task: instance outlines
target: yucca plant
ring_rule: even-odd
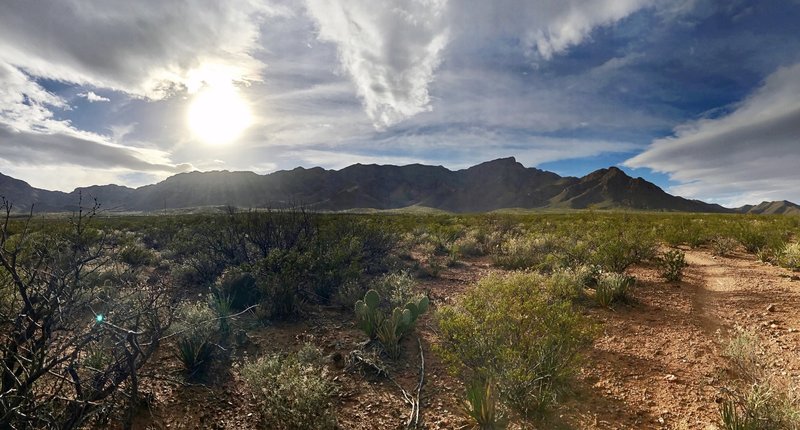
[[[198,334],[195,333],[179,338],[177,344],[177,357],[181,362],[187,372],[187,375],[190,380],[199,380],[204,376],[210,365],[214,350],[214,345],[202,336]]]
[[[502,418],[498,411],[497,402],[497,397],[494,388],[493,382],[489,379],[478,378],[470,383],[466,389],[466,399],[463,404],[464,411],[474,422],[473,429],[486,430],[493,430],[505,428]]]
[[[600,279],[595,289],[595,299],[598,304],[603,307],[611,307],[612,304],[619,302],[626,302],[630,301],[631,297],[630,291],[635,282],[635,278],[628,275],[617,273],[606,273]]]

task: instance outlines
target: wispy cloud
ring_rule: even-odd
[[[440,55],[448,41],[448,30],[445,25],[445,14],[446,0],[409,0],[386,2],[370,0],[307,0],[308,10],[319,26],[319,39],[336,43],[342,67],[352,79],[363,102],[367,113],[377,127],[386,127],[419,113],[430,109],[428,87],[440,62]]]
[[[80,93],[79,92],[78,97],[86,98],[90,103],[101,102],[109,102],[110,100],[109,98],[101,96],[92,91],[88,91],[86,92]]]

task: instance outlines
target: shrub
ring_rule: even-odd
[[[612,237],[602,237],[598,239],[597,248],[593,256],[593,262],[609,272],[622,273],[629,267],[634,264],[653,258],[656,251],[656,243],[651,237],[638,237],[634,238],[620,234]]]
[[[120,262],[121,261],[133,267],[140,267],[153,265],[156,261],[156,256],[154,252],[140,245],[127,245],[119,253]]]
[[[308,286],[307,259],[308,255],[298,250],[289,250],[273,249],[266,258],[262,259],[257,265],[257,283],[261,296],[261,306],[260,311],[265,317],[275,320],[285,320],[296,316],[301,312],[303,300],[302,293]]]
[[[263,428],[268,429],[302,430],[333,429],[337,426],[331,398],[335,388],[328,378],[325,370],[317,364],[301,361],[296,354],[285,357],[272,355],[247,363],[242,369],[242,376],[260,408]]]
[[[631,298],[631,290],[635,282],[635,278],[631,276],[619,273],[605,273],[600,278],[595,288],[595,300],[600,306],[607,307],[611,307],[614,303],[621,302],[630,302]]]
[[[491,275],[483,279],[466,293],[457,305],[442,307],[437,314],[442,340],[438,348],[442,355],[465,380],[470,381],[480,378],[492,378],[496,383],[500,399],[524,416],[534,416],[546,410],[565,389],[575,370],[580,350],[590,341],[592,330],[588,322],[565,300],[553,301],[537,275],[528,273],[514,273],[505,276]]]
[[[782,249],[777,257],[778,263],[782,266],[795,270],[800,270],[800,242],[796,243],[786,244]]]
[[[732,238],[725,236],[716,236],[710,241],[712,254],[718,256],[728,256],[734,252],[738,244],[736,240]]]
[[[575,301],[583,299],[585,295],[585,287],[589,281],[585,279],[586,275],[580,267],[578,270],[564,269],[555,271],[551,274],[543,279],[543,282],[546,287],[549,294],[554,300],[564,300]]]
[[[230,301],[230,305],[233,309],[242,310],[257,304],[261,301],[261,291],[257,288],[255,276],[247,270],[241,267],[232,267],[225,270],[216,283],[215,288],[215,295],[219,297],[227,297]]]
[[[469,257],[475,257],[485,255],[487,252],[484,245],[487,239],[481,230],[472,229],[465,232],[467,233],[455,241],[453,247],[458,255]]]
[[[671,282],[677,282],[681,281],[683,274],[683,270],[687,265],[685,258],[685,254],[679,250],[671,250],[664,253],[659,259],[660,273],[662,277]]]
[[[367,290],[366,286],[362,283],[357,281],[351,281],[343,284],[336,292],[332,299],[333,303],[344,309],[351,310],[357,301],[362,299]]]
[[[373,289],[378,293],[381,298],[380,307],[386,310],[391,310],[396,307],[401,307],[410,302],[418,302],[424,295],[417,292],[415,289],[417,283],[410,273],[406,271],[402,271],[384,275],[374,280],[371,284]]]
[[[791,381],[781,380],[779,376],[768,374],[766,365],[769,360],[761,339],[754,330],[735,327],[733,337],[724,345],[724,353],[730,361],[732,369],[737,378],[735,388],[722,388],[723,397],[720,403],[719,422],[724,430],[751,430],[796,429],[800,428],[800,408]]]

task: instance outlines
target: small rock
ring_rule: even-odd
[[[774,312],[775,310],[775,304],[769,304],[766,308],[767,311],[770,312]]]
[[[678,379],[676,375],[672,374],[667,374],[663,379],[669,382],[674,382]]]

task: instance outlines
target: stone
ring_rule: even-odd
[[[776,308],[775,304],[773,302],[766,307],[766,310],[769,312],[774,312]]]

